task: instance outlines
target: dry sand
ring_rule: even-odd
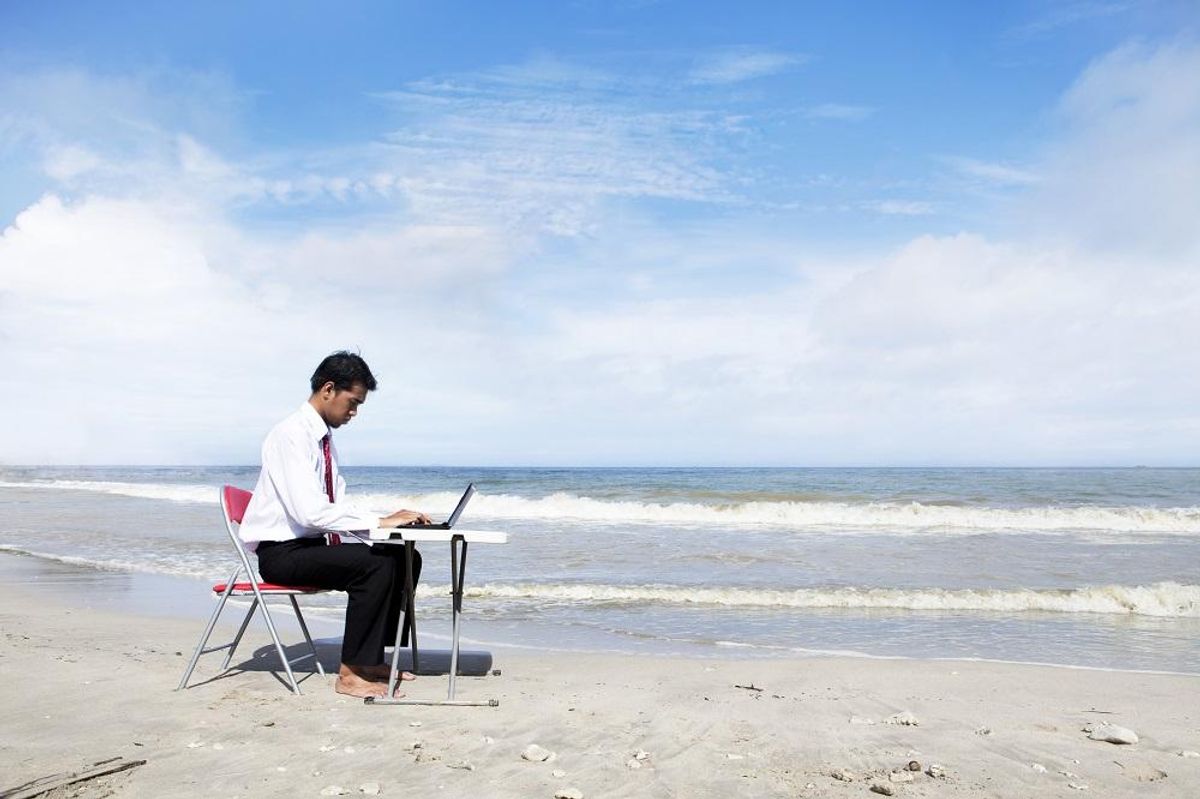
[[[1125,673],[973,662],[842,659],[713,660],[495,650],[491,655],[502,674],[459,678],[460,697],[499,699],[497,708],[371,707],[333,693],[331,678],[308,677],[301,697],[289,695],[273,673],[261,622],[255,622],[231,673],[215,679],[221,655],[202,658],[194,688],[174,691],[204,619],[135,615],[7,580],[0,587],[3,734],[0,738],[0,792],[31,780],[114,757],[147,761],[144,765],[55,794],[130,797],[320,797],[340,787],[349,795],[472,797],[873,797],[872,784],[887,784],[897,797],[1200,797],[1200,758],[1179,754],[1200,751],[1200,677]],[[1106,721],[1137,731],[1139,743],[1118,745],[1088,739],[1083,727]],[[408,686],[410,697],[444,697],[445,677],[426,675]],[[555,754],[547,761],[528,761],[521,754],[532,743]],[[893,714],[910,714],[917,726],[884,723]],[[321,648],[326,667],[336,665],[336,646]],[[922,770],[889,776],[915,759]],[[945,776],[925,773],[935,763]]]

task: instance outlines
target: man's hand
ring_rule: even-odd
[[[424,524],[432,523],[430,517],[423,513],[417,511],[405,510],[400,510],[380,519],[379,528],[389,528],[407,526],[415,523]]]

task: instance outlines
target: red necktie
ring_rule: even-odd
[[[325,474],[324,473],[326,495],[331,503],[335,502],[333,484],[332,468],[331,445],[331,436],[327,434],[321,439],[324,458]],[[340,544],[340,536],[336,533],[329,533],[329,545],[335,545]]]

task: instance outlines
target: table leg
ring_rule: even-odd
[[[414,542],[405,542],[405,558],[404,611],[398,618],[393,654],[389,676],[387,697],[391,697],[399,683],[399,653],[405,640],[411,635],[413,658],[413,673],[417,672],[417,645],[415,627],[415,607],[413,569],[412,570],[414,546]]]
[[[452,600],[452,635],[451,658],[448,693],[447,699],[453,700],[455,696],[458,659],[460,644],[460,622],[467,550],[467,542],[459,536],[454,536],[451,541]],[[461,553],[457,550],[460,542],[462,546]]]

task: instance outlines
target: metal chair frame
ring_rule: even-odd
[[[239,557],[239,564],[225,583],[214,585],[213,592],[220,597],[176,691],[184,689],[202,655],[228,649],[222,668],[222,674],[228,670],[235,652],[256,610],[261,608],[262,616],[284,670],[290,690],[300,696],[301,690],[292,669],[292,664],[312,657],[318,673],[325,676],[316,648],[296,599],[300,595],[323,593],[325,589],[278,585],[261,582],[234,525],[239,527],[251,493],[226,484],[220,491],[220,503],[226,531]],[[287,596],[310,651],[289,660],[269,611],[266,600],[270,596]],[[220,646],[206,647],[220,615],[230,597],[254,596],[253,600],[233,640]],[[247,576],[245,582],[237,582],[243,573]]]

